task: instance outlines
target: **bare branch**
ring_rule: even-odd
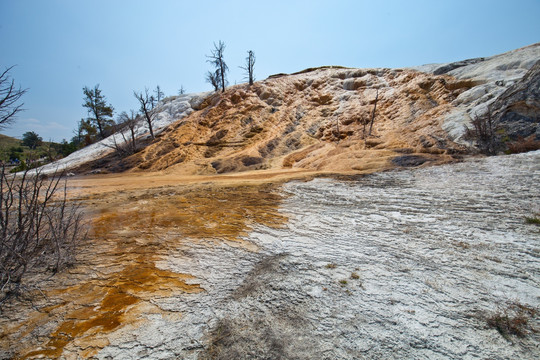
[[[24,274],[31,268],[38,268],[57,272],[74,261],[74,252],[76,244],[86,236],[82,222],[82,216],[78,205],[68,202],[66,182],[61,186],[61,174],[54,174],[48,177],[43,175],[38,171],[26,172],[19,176],[7,174],[5,168],[1,166],[0,171],[0,304],[7,298],[19,292],[23,279]]]
[[[208,71],[206,75],[206,81],[212,85],[214,89],[214,91],[218,91],[220,87],[220,82],[219,77],[220,79],[219,70],[217,70],[214,72]]]
[[[20,86],[17,88],[13,79],[10,78],[9,71],[14,67],[13,65],[0,74],[0,129],[5,128],[14,122],[18,113],[24,110],[23,107],[24,103],[17,104],[20,98],[26,93],[28,89],[22,89]]]
[[[114,149],[122,156],[128,156],[136,152],[137,150],[136,138],[135,133],[139,127],[140,119],[134,110],[130,110],[130,114],[124,111],[119,116],[117,120],[118,124],[118,130],[124,141],[120,144],[117,143],[115,135],[113,135],[113,146],[108,146]],[[126,137],[125,132],[128,131],[130,136]]]
[[[152,124],[156,113],[155,113],[153,105],[154,99],[149,93],[148,88],[145,88],[145,92],[136,93],[138,92],[134,91],[133,93],[135,97],[139,102],[140,106],[140,111],[144,116],[148,126],[152,139],[156,138],[155,137],[153,132],[153,128]]]
[[[224,60],[224,56],[225,44],[220,40],[217,45],[214,42],[214,50],[211,51],[211,55],[206,57],[210,59],[206,61],[213,64],[216,69],[215,73],[219,81],[219,85],[222,89],[223,93],[227,84],[226,75],[227,71],[229,70],[227,65]],[[207,79],[208,81],[208,74]]]

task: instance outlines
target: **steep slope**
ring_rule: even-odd
[[[495,121],[506,129],[506,135],[512,137],[520,136],[525,137],[533,136],[536,140],[540,140],[540,59],[521,79],[511,86],[492,103],[489,107]]]
[[[224,94],[213,94],[200,105],[201,109],[171,126],[159,140],[130,160],[139,169],[180,171],[187,173],[205,174],[258,169],[289,167],[331,172],[364,171],[388,168],[397,165],[416,165],[429,161],[450,161],[458,154],[468,152],[472,144],[462,140],[464,129],[474,115],[481,115],[501,96],[505,97],[508,89],[523,80],[520,87],[527,89],[535,86],[524,76],[540,58],[540,44],[531,46],[488,58],[475,59],[451,64],[435,65],[417,69],[352,69],[333,67],[310,69],[292,75],[278,74],[252,86],[240,85],[229,88]],[[538,101],[536,92],[529,96],[529,103]],[[370,134],[370,122],[374,113],[373,127]]]
[[[465,147],[449,141],[438,120],[451,109],[451,102],[472,85],[468,82],[454,81],[450,76],[436,76],[411,70],[389,69],[347,69],[326,67],[291,75],[275,76],[249,87],[244,85],[229,88],[225,93],[212,95],[200,106],[204,108],[169,127],[156,142],[137,155],[140,169],[161,170],[169,168],[196,173],[221,173],[240,170],[294,167],[323,171],[356,171],[391,166],[389,160],[400,154],[422,154],[425,160],[449,160],[453,154],[465,151]],[[370,122],[376,104],[375,116],[370,136]]]
[[[534,76],[525,77],[527,73],[540,59],[540,42],[529,46],[487,58],[473,59],[450,64],[432,65],[416,68],[420,70],[438,74],[444,73],[460,80],[472,82],[475,86],[461,94],[453,104],[455,108],[444,119],[443,128],[454,141],[463,142],[464,127],[469,125],[475,116],[482,116],[489,111],[493,113],[500,112],[501,101],[497,101],[500,97],[504,98],[509,96],[504,94],[510,88],[521,82],[521,88],[530,89],[538,89],[538,82],[534,83]],[[519,134],[515,131],[519,126],[513,126],[507,121],[506,127],[510,136]],[[536,96],[536,102],[540,101],[537,90],[528,97],[529,104]],[[513,100],[504,101],[508,107]]]

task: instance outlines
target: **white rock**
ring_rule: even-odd
[[[185,94],[167,98],[157,105],[157,114],[154,120],[153,127],[154,133],[158,134],[170,124],[181,119],[195,111],[194,106],[198,107],[211,92]],[[121,135],[117,134],[108,137],[100,141],[75,152],[64,158],[52,163],[43,166],[39,169],[45,174],[52,173],[58,171],[64,171],[81,165],[87,162],[98,159],[112,152],[115,139],[118,144],[123,144],[123,139]],[[148,132],[146,121],[142,120],[137,130],[136,136],[145,136]],[[127,130],[124,135],[129,138]]]

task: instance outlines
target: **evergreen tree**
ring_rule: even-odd
[[[101,94],[98,83],[93,89],[86,87],[83,88],[83,92],[85,96],[83,106],[87,108],[89,115],[88,120],[96,125],[101,139],[105,138],[114,124],[112,117],[114,109],[111,104],[107,104],[105,96]]]
[[[41,137],[36,133],[32,131],[23,134],[22,141],[22,145],[29,147],[29,148],[34,150],[39,146],[42,144],[42,137]]]

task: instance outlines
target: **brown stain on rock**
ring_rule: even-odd
[[[157,269],[152,262],[144,262],[139,258],[136,264],[130,265],[110,279],[109,283],[96,285],[108,290],[97,306],[85,306],[72,311],[64,315],[64,320],[53,333],[49,334],[49,341],[40,349],[25,354],[23,358],[32,358],[44,356],[56,358],[62,355],[64,348],[76,339],[84,337],[91,343],[93,336],[111,332],[126,324],[126,314],[138,303],[146,299],[150,299],[154,296],[172,295],[180,291],[191,293],[203,291],[199,285],[186,283],[182,278],[193,278],[188,275],[179,274],[168,271]],[[84,292],[85,285],[64,289],[64,292],[74,294]]]
[[[428,152],[436,155],[438,161],[451,161],[453,154],[465,152],[466,148],[450,140],[441,125],[446,114],[454,108],[453,101],[473,84],[464,83],[449,87],[457,81],[448,75],[432,75],[411,70],[389,69],[337,69],[321,68],[310,71],[261,81],[248,88],[243,85],[234,86],[221,93],[212,95],[207,107],[188,116],[164,131],[158,140],[127,160],[137,170],[164,171],[174,173],[206,175],[288,167],[308,170],[333,172],[383,170],[393,167],[390,156],[379,150],[413,149],[418,153]],[[363,124],[369,123],[376,98],[378,99],[372,133],[367,135]],[[364,162],[365,153],[382,159],[376,167]],[[427,144],[420,139],[428,133],[441,140],[435,144]],[[353,145],[337,153],[331,154],[344,139]],[[378,141],[378,147],[367,146],[368,141]],[[255,163],[244,159],[258,159]],[[174,142],[180,146],[171,147]]]
[[[30,314],[4,328],[0,337],[0,345],[7,343],[16,350],[15,357],[28,359],[39,358],[55,358],[74,355],[84,358],[95,356],[103,347],[109,344],[109,337],[116,332],[143,325],[149,313],[169,316],[168,312],[153,304],[150,300],[204,291],[193,276],[159,268],[156,264],[184,242],[197,241],[212,247],[216,242],[224,241],[233,246],[240,246],[249,251],[257,251],[256,246],[243,238],[255,224],[262,224],[272,227],[280,227],[288,220],[276,210],[284,197],[271,185],[239,186],[200,185],[202,186],[172,187],[130,192],[119,192],[100,197],[94,196],[91,238],[79,257],[81,262],[76,268],[69,270],[77,279],[70,278],[70,274],[59,274],[57,280],[61,283],[45,292],[49,299],[39,311]],[[59,302],[51,305],[51,301]]]

